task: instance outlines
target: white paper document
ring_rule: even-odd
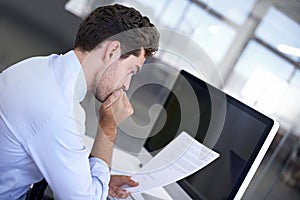
[[[132,174],[132,179],[140,183],[137,187],[124,187],[129,191],[133,193],[146,191],[154,188],[164,186],[173,183],[190,175],[204,167],[219,157],[219,154],[208,148],[197,141],[192,137],[185,132],[183,132],[179,135],[147,163],[143,166],[139,172],[133,175]]]

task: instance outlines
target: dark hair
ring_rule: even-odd
[[[143,47],[145,51],[145,57],[148,57],[152,55],[158,50],[159,34],[157,30],[147,17],[141,15],[138,11],[133,8],[129,8],[119,4],[97,7],[81,24],[77,33],[75,44],[75,48],[79,48],[84,51],[91,51],[103,42],[109,40],[118,40],[121,44],[121,58],[125,58],[131,55],[139,56],[140,52]]]

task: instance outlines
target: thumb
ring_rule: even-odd
[[[125,180],[124,181],[126,184],[132,187],[134,187],[138,185],[139,183],[135,181],[132,179],[131,180],[131,176],[124,177]]]

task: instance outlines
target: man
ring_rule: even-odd
[[[63,55],[52,55],[45,57],[34,57],[20,62],[0,73],[0,199],[24,199],[31,184],[45,178],[57,199],[106,199],[108,193],[112,196],[120,198],[127,198],[130,193],[120,187],[124,184],[134,186],[138,184],[126,176],[110,176],[109,167],[111,163],[112,150],[117,131],[117,126],[120,122],[133,113],[133,109],[124,91],[129,88],[131,77],[139,71],[146,58],[154,54],[158,50],[159,35],[156,29],[146,16],[145,18],[135,9],[117,5],[96,8],[80,25],[77,35],[74,49]],[[84,133],[84,125],[85,121],[84,112],[79,103],[83,100],[87,91],[92,91],[97,99],[102,102],[99,112],[100,116],[97,134],[89,156],[80,135]]]

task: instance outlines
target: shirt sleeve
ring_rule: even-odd
[[[106,200],[108,193],[108,185],[110,178],[110,173],[107,164],[102,160],[98,158],[89,158],[88,152],[78,132],[76,122],[71,113],[50,118],[43,127],[38,129],[26,142],[26,148],[29,154],[48,183],[57,199],[97,199]]]

